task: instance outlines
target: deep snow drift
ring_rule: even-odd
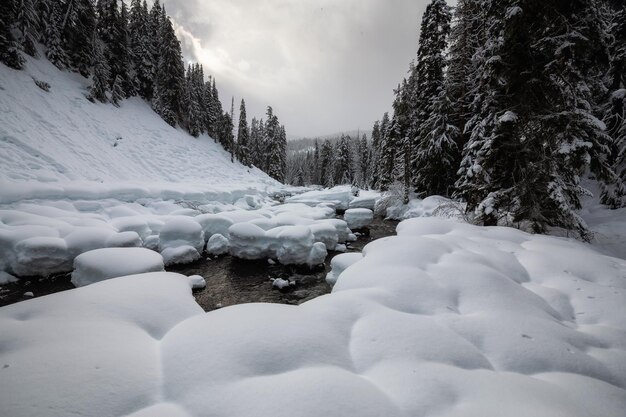
[[[113,416],[335,416],[556,417],[622,417],[626,408],[626,261],[601,255],[576,241],[528,234],[509,228],[483,228],[436,218],[406,220],[398,226],[398,236],[378,240],[365,247],[362,259],[343,263],[333,293],[299,305],[245,304],[203,314],[190,295],[191,280],[176,274],[158,273],[118,278],[2,308],[0,314],[1,403],[5,414],[15,417],[84,415]]]

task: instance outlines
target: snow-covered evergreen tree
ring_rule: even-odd
[[[445,0],[433,0],[427,7],[422,19],[417,60],[411,72],[411,76],[407,85],[402,88],[397,99],[398,103],[394,105],[397,125],[396,129],[399,133],[401,140],[407,135],[410,142],[404,145],[404,153],[409,152],[406,158],[411,158],[411,173],[405,172],[405,189],[410,179],[414,189],[419,193],[425,195],[429,194],[434,190],[425,188],[424,177],[430,174],[435,174],[436,169],[425,167],[439,164],[437,160],[442,151],[434,152],[429,151],[429,145],[437,145],[437,140],[427,142],[427,136],[433,131],[426,128],[430,118],[438,117],[435,111],[444,109],[440,104],[435,108],[434,99],[443,93],[446,64],[445,52],[447,47],[451,18],[451,11]],[[426,178],[427,183],[433,184],[439,179]],[[406,127],[406,117],[409,121],[410,127]],[[404,170],[410,170],[407,163]],[[448,154],[443,157],[449,159]],[[421,171],[421,175],[416,174]]]
[[[334,149],[332,144],[329,140],[325,140],[321,147],[320,156],[320,163],[319,167],[320,177],[320,184],[326,187],[331,187],[335,185],[334,180]]]
[[[23,65],[23,59],[20,54],[18,45],[13,35],[12,30],[14,28],[16,19],[15,0],[5,0],[0,3],[0,62],[14,69],[21,69]]]
[[[247,166],[251,166],[253,164],[250,160],[250,142],[249,138],[250,134],[248,127],[245,101],[242,97],[240,108],[238,128],[237,137],[237,159],[243,164]]]
[[[56,2],[52,2],[49,6],[46,18],[46,26],[43,38],[44,44],[47,47],[46,54],[47,59],[58,68],[63,69],[69,65],[69,59],[62,44],[61,32],[60,27],[62,22],[60,12],[60,4]]]
[[[136,76],[137,84],[136,86],[138,94],[145,99],[151,100],[153,92],[153,79],[154,71],[150,37],[150,18],[147,7],[146,1],[136,0],[131,0],[131,5],[128,28],[129,34],[131,60]]]
[[[123,86],[123,82],[121,76],[118,74],[115,78],[111,91],[111,102],[117,107],[119,107],[122,100],[125,98],[125,94]]]
[[[335,166],[334,179],[335,184],[351,184],[354,176],[353,169],[353,164],[349,141],[349,137],[342,135],[337,145],[337,149],[334,166]]]
[[[610,37],[610,62],[607,80],[608,93],[604,111],[604,120],[607,126],[607,132],[611,138],[609,161],[616,175],[615,180],[604,183],[602,202],[613,208],[626,207],[626,201],[626,2],[621,1],[619,6],[610,8],[606,14]]]
[[[159,64],[156,70],[154,99],[153,106],[156,112],[170,125],[175,126],[178,121],[181,121],[182,99],[184,80],[184,67],[180,43],[176,36],[171,21],[166,15],[161,21],[160,40],[160,49]]]
[[[104,54],[104,46],[102,41],[94,34],[93,41],[93,55],[94,61],[93,72],[91,82],[89,98],[92,100],[97,100],[101,102],[107,102],[108,81],[110,74],[110,72],[107,61]]]
[[[36,44],[40,37],[39,29],[40,25],[40,20],[37,14],[34,0],[16,0],[15,6],[16,26],[19,31],[18,41],[23,51],[29,55],[33,56],[37,56]]]
[[[87,77],[91,74],[92,65],[95,65],[94,58],[93,35],[96,28],[96,15],[94,6],[91,0],[67,0],[66,4],[66,8],[63,12],[63,19],[60,28],[62,32],[63,42],[66,51],[69,56],[72,68],[79,72],[82,76]]]
[[[603,132],[604,125],[593,116],[592,94],[600,78],[597,63],[602,61],[602,50],[594,47],[602,42],[602,26],[593,0],[585,0],[557,4],[526,0],[493,1],[489,4],[486,24],[489,29],[482,67],[480,107],[476,109],[470,140],[465,147],[459,187],[468,204],[485,224],[495,224],[499,221],[526,222],[536,231],[543,232],[548,225],[577,230],[584,237],[587,227],[575,211],[580,208],[580,195],[586,192],[580,185],[580,176],[590,167],[601,180],[610,177],[611,171],[606,163],[607,135]]]
[[[395,163],[396,151],[396,146],[395,139],[399,132],[399,127],[396,119],[390,122],[388,113],[385,113],[380,124],[380,140],[378,162],[378,177],[375,187],[383,191],[388,190],[390,185],[394,182],[393,173]]]
[[[370,150],[368,145],[366,133],[365,135],[364,133],[358,143],[358,149],[359,185],[362,188],[369,188],[368,181],[370,166],[369,168],[370,160]]]

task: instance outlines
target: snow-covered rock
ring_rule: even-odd
[[[76,287],[81,287],[105,280],[118,277],[142,273],[164,271],[164,264],[162,256],[158,253],[144,248],[104,248],[89,251],[81,254],[74,259],[74,269],[71,280]]]
[[[223,236],[224,235],[218,234],[213,234],[208,241],[206,249],[209,254],[215,256],[222,255],[228,253],[230,245],[228,239]]]
[[[188,277],[192,289],[202,289],[206,287],[206,281],[203,276],[197,275],[193,275]]]
[[[369,209],[365,208],[354,208],[346,210],[344,215],[344,219],[347,223],[347,226],[351,229],[361,229],[367,227],[372,223],[374,216],[373,211]]]
[[[200,259],[201,255],[195,247],[188,245],[181,245],[179,246],[167,247],[161,252],[165,265],[169,266],[169,265],[190,263]]]
[[[268,253],[270,241],[266,235],[266,231],[254,224],[250,223],[240,223],[232,225],[228,230],[230,238],[230,254],[236,257],[244,259],[260,259],[268,257]]]
[[[343,253],[336,256],[331,260],[331,270],[326,276],[326,281],[330,286],[334,286],[342,272],[350,266],[355,263],[361,260],[363,257],[361,253],[355,253]]]
[[[196,249],[197,252],[202,252],[205,244],[203,229],[198,222],[191,218],[184,216],[176,216],[167,221],[164,225],[159,235],[161,252],[168,248],[174,248],[182,246],[190,246]]]

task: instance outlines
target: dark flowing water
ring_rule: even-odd
[[[330,292],[330,288],[325,281],[326,274],[330,269],[330,260],[340,252],[330,252],[323,266],[311,271],[305,267],[297,267],[271,264],[266,261],[245,261],[228,256],[224,256],[208,260],[205,253],[202,259],[193,263],[166,267],[167,271],[180,273],[186,275],[202,275],[207,283],[207,288],[194,292],[195,299],[206,312],[230,305],[255,302],[298,304],[316,297]],[[23,294],[32,291],[34,298],[74,288],[70,281],[71,273],[42,278],[22,278],[17,282],[0,286],[0,307],[32,298]],[[360,235],[358,240],[348,245],[348,252],[360,252],[365,245],[371,241],[383,237],[393,235],[398,222],[376,218],[370,228],[369,235]],[[270,278],[280,278],[295,281],[295,285],[283,290],[274,289]]]

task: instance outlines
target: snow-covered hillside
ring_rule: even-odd
[[[214,198],[212,192],[242,189],[256,189],[260,191],[280,185],[258,169],[250,169],[236,162],[232,163],[228,154],[207,135],[195,139],[183,131],[167,125],[143,100],[136,98],[123,101],[119,109],[110,104],[92,103],[86,99],[87,80],[76,74],[60,71],[44,59],[28,59],[25,71],[16,71],[0,64],[0,204],[27,198],[61,198],[69,196],[84,198],[114,197],[127,200],[139,197],[185,196],[190,193],[196,200]],[[49,83],[49,93],[37,86],[34,81]]]

